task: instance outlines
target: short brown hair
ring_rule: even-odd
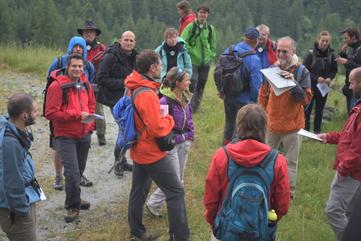
[[[176,8],[178,8],[182,10],[187,14],[189,14],[189,13],[191,9],[191,5],[190,5],[189,1],[185,0],[183,0],[181,1],[176,4]]]
[[[16,93],[9,98],[7,105],[7,110],[10,118],[14,120],[16,120],[23,112],[30,113],[33,111],[33,102],[35,101],[32,96],[26,93]]]
[[[135,69],[141,74],[146,74],[150,69],[152,64],[158,64],[160,61],[161,63],[160,56],[158,53],[151,49],[146,49],[142,51],[136,56],[136,58]]]
[[[72,54],[72,56],[71,54],[67,60],[67,67],[69,67],[71,63],[72,60],[74,59],[78,60],[82,60],[82,61],[84,65],[84,60],[82,55],[76,54]]]
[[[198,12],[202,10],[208,13],[210,13],[210,9],[208,5],[206,4],[200,4],[197,9],[197,13]]]
[[[348,27],[340,32],[342,33],[341,34],[347,33],[349,36],[351,38],[355,36],[357,40],[360,40],[360,31],[356,28]]]
[[[238,111],[237,116],[236,122],[237,126],[237,136],[240,140],[249,139],[253,139],[264,143],[266,134],[267,126],[267,117],[266,113],[260,105],[254,104],[249,104],[244,106]]]
[[[167,28],[164,33],[164,40],[166,41],[168,37],[172,35],[177,35],[178,37],[178,32],[175,28],[169,27],[171,28]]]

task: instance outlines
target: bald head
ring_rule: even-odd
[[[277,58],[279,62],[279,67],[282,69],[288,68],[291,65],[292,61],[292,57],[294,56],[295,52],[295,41],[290,37],[288,36],[280,38],[277,42],[277,49],[276,54],[277,52]]]
[[[352,91],[353,94],[356,99],[360,99],[361,97],[361,67],[359,67],[354,69],[350,72],[349,79],[350,85],[349,87]]]
[[[131,31],[126,31],[124,32],[123,32],[119,40],[119,42],[121,46],[121,49],[126,53],[130,55],[135,47],[136,42],[135,38],[135,34]]]

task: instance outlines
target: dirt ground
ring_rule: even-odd
[[[44,117],[40,117],[37,122],[32,128],[34,139],[31,150],[33,158],[36,162],[36,175],[47,197],[47,200],[37,204],[37,231],[39,240],[66,240],[64,234],[72,231],[81,230],[92,226],[96,220],[115,218],[120,215],[127,215],[113,212],[115,206],[121,202],[126,202],[129,193],[131,180],[131,173],[127,172],[123,178],[117,178],[113,173],[109,174],[107,173],[114,161],[113,154],[113,149],[117,131],[117,127],[108,108],[104,108],[106,119],[106,133],[107,145],[103,146],[98,145],[95,133],[92,136],[92,143],[85,172],[85,176],[95,183],[92,187],[82,187],[81,192],[81,197],[91,203],[90,210],[80,212],[80,221],[76,223],[66,224],[63,218],[67,211],[63,208],[65,197],[65,192],[52,190],[52,186],[54,179],[54,172],[52,155],[52,151],[48,146],[49,134],[48,123]],[[45,85],[45,79],[35,75],[14,73],[6,71],[0,71],[0,114],[6,113],[6,106],[7,98],[12,94],[18,92],[26,92],[34,96],[39,101],[38,105],[42,113],[42,96],[41,92]],[[7,240],[4,233],[0,230],[0,240]]]

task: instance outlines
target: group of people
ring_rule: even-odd
[[[167,203],[169,227],[169,240],[184,241],[190,238],[184,198],[184,172],[190,149],[195,136],[192,114],[199,109],[211,64],[215,58],[217,41],[215,27],[207,21],[211,8],[202,3],[194,14],[188,1],[182,0],[176,6],[181,19],[179,29],[167,28],[164,33],[164,41],[154,50],[146,49],[139,53],[135,50],[136,36],[131,30],[121,33],[118,41],[107,47],[97,40],[102,31],[89,19],[77,30],[80,35],[71,38],[65,55],[55,58],[49,69],[45,92],[44,115],[49,120],[50,132],[50,145],[54,150],[55,181],[53,188],[63,190],[63,174],[65,178],[65,222],[69,223],[79,218],[79,211],[89,209],[90,203],[82,199],[80,186],[88,187],[94,184],[84,175],[92,134],[96,130],[99,145],[106,145],[105,127],[103,104],[112,110],[123,94],[130,95],[140,89],[146,89],[135,96],[133,100],[137,113],[134,117],[135,127],[139,135],[138,142],[130,147],[130,154],[133,164],[120,155],[120,149],[116,144],[114,150],[114,174],[119,177],[124,176],[124,171],[132,171],[132,186],[129,196],[128,219],[132,241],[155,240],[158,236],[147,232],[142,220],[144,206],[153,217],[162,217],[162,204]],[[301,128],[310,129],[310,118],[314,103],[316,107],[314,130],[324,142],[338,144],[335,166],[336,172],[326,210],[327,215],[338,240],[342,240],[343,233],[348,223],[348,212],[355,202],[361,187],[360,150],[356,141],[360,139],[361,81],[361,43],[359,30],[347,27],[342,33],[345,43],[338,58],[331,46],[331,34],[322,30],[301,65],[296,54],[296,41],[287,35],[273,42],[270,37],[270,28],[264,24],[244,30],[243,40],[226,49],[223,55],[233,55],[242,58],[241,79],[247,82],[247,88],[237,93],[226,91],[222,73],[214,72],[218,95],[224,101],[225,123],[223,143],[225,147],[217,150],[212,159],[206,179],[204,198],[205,218],[215,234],[220,235],[216,230],[220,224],[218,214],[228,201],[228,194],[236,181],[229,167],[250,168],[263,167],[273,149],[282,150],[282,154],[277,152],[269,170],[273,177],[267,189],[266,208],[275,210],[278,222],[287,212],[292,198],[296,198],[296,187],[298,160],[302,140],[297,133]],[[8,107],[9,117],[2,117],[0,123],[1,158],[0,180],[3,184],[0,190],[4,198],[0,199],[0,223],[10,240],[36,240],[35,203],[41,200],[42,192],[35,178],[34,164],[29,153],[32,137],[26,127],[34,123],[39,113],[35,100],[27,94],[16,94],[9,98]],[[343,92],[346,97],[349,117],[342,132],[321,133],[322,115],[327,98],[319,88],[320,83],[329,85],[337,74],[337,63],[346,67],[346,78]],[[282,77],[294,82],[296,86],[280,94],[276,93],[266,78],[262,76],[261,69],[280,67]],[[175,133],[175,148],[170,151],[162,151],[157,144],[158,139],[166,136],[171,132]],[[146,202],[152,181],[158,186]],[[161,114],[161,105],[168,105],[169,114]]]

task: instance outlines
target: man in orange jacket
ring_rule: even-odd
[[[170,160],[165,151],[161,151],[156,142],[156,138],[164,137],[172,131],[174,124],[173,118],[169,115],[161,117],[160,105],[157,90],[160,86],[160,77],[162,69],[162,63],[159,54],[152,50],[143,50],[136,58],[136,63],[135,70],[126,78],[125,83],[126,87],[132,92],[137,89],[143,87],[148,88],[148,91],[141,92],[134,98],[134,104],[141,118],[135,113],[135,124],[137,132],[140,134],[138,141],[130,149],[130,158],[134,161],[132,181],[132,186],[129,198],[128,215],[128,220],[132,237],[131,241],[155,240],[155,237],[147,233],[142,222],[143,212],[146,197],[149,192],[152,180],[156,183],[159,188],[165,193],[167,200],[168,211],[169,233],[171,241],[182,241],[188,240],[189,234],[184,199],[184,190],[182,185]]]
[[[266,143],[273,148],[279,148],[282,142],[285,156],[288,162],[288,169],[290,181],[291,193],[291,198],[295,198],[298,161],[299,153],[301,145],[301,141],[297,133],[301,129],[305,127],[304,112],[304,105],[308,104],[312,97],[310,75],[307,69],[302,65],[298,63],[298,59],[295,53],[295,41],[290,37],[283,37],[278,40],[276,53],[278,61],[277,66],[283,71],[282,76],[297,83],[295,87],[277,96],[268,82],[264,80],[261,86],[259,94],[258,102],[268,114],[268,129],[266,137]]]

